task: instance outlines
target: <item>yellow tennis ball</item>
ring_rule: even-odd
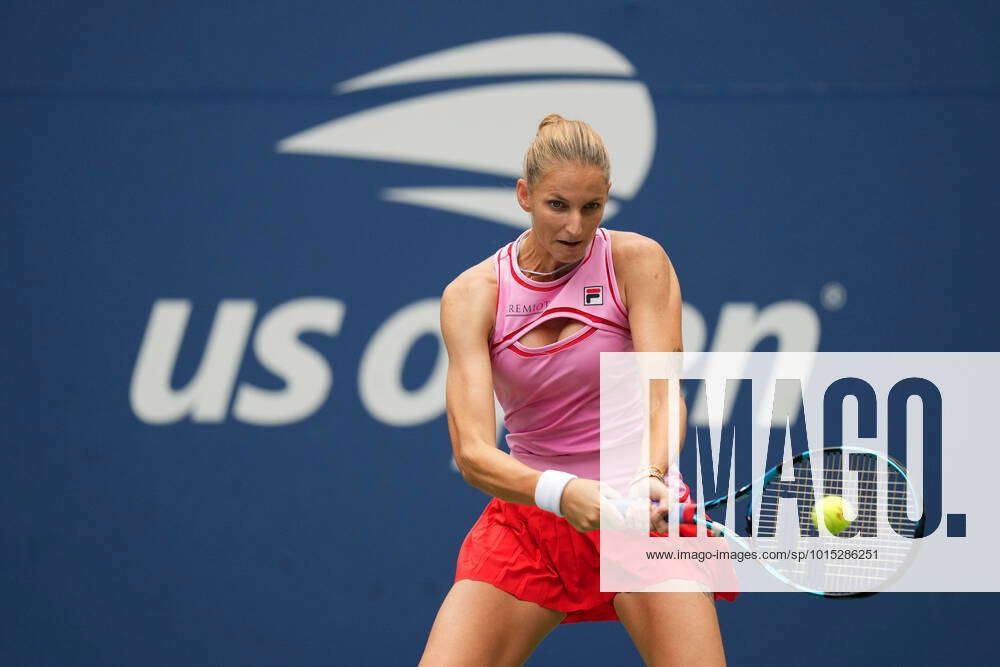
[[[849,502],[840,496],[831,496],[825,496],[815,508],[812,513],[812,519],[815,526],[819,528],[819,512],[823,514],[827,530],[833,535],[837,535],[850,525],[851,521],[847,519],[845,515],[849,513],[853,515],[853,509]]]

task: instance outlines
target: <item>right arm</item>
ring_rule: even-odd
[[[455,461],[465,481],[488,494],[509,502],[528,505],[535,505],[535,488],[541,473],[523,464],[496,447],[496,428],[491,364],[488,341],[494,323],[496,304],[496,279],[491,258],[463,273],[445,289],[441,303],[441,329],[449,357],[446,391],[447,417]],[[574,479],[566,486],[562,495],[561,512],[577,530],[586,531],[598,528],[600,515],[599,484],[594,480]]]
[[[494,322],[496,286],[492,266],[484,262],[463,273],[444,289],[441,304],[441,327],[449,358],[446,391],[447,417],[455,461],[465,481],[487,493],[509,502],[534,505],[534,490],[540,473],[496,448],[496,423],[488,338]]]

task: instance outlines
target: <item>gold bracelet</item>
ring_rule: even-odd
[[[649,478],[655,478],[665,484],[665,477],[658,466],[650,465],[643,469],[640,469],[636,474],[631,483],[632,485]]]

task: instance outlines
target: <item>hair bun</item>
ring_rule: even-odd
[[[561,115],[557,114],[550,114],[543,118],[538,127],[538,131],[540,131],[545,127],[549,125],[553,125],[560,122],[564,122],[565,120]]]
[[[610,179],[610,163],[603,140],[585,121],[566,119],[558,114],[548,114],[542,120],[525,156],[524,163],[524,177],[530,188],[538,183],[545,172],[559,164],[574,164],[591,165],[597,168],[603,173],[605,180]]]

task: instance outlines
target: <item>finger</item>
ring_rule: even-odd
[[[662,483],[654,479],[650,486],[650,497],[662,504],[669,506],[673,506],[682,499],[680,489]]]
[[[652,531],[659,533],[669,533],[669,521],[667,516],[657,516],[650,521]]]
[[[652,505],[650,509],[650,524],[656,532],[664,533],[668,532],[669,522],[668,518],[669,510],[666,505]]]
[[[658,504],[650,506],[650,513],[651,519],[658,520],[667,520],[667,517],[670,511],[669,505],[663,504]]]
[[[697,505],[692,503],[677,503],[679,504],[668,505],[664,504],[658,505],[651,505],[649,516],[650,525],[655,527],[658,532],[666,532],[670,522],[676,516],[677,523],[684,524],[691,524],[695,523],[695,516],[697,512]]]
[[[649,496],[654,499],[658,500],[661,499],[668,490],[666,486],[656,478],[651,477],[649,480]]]

